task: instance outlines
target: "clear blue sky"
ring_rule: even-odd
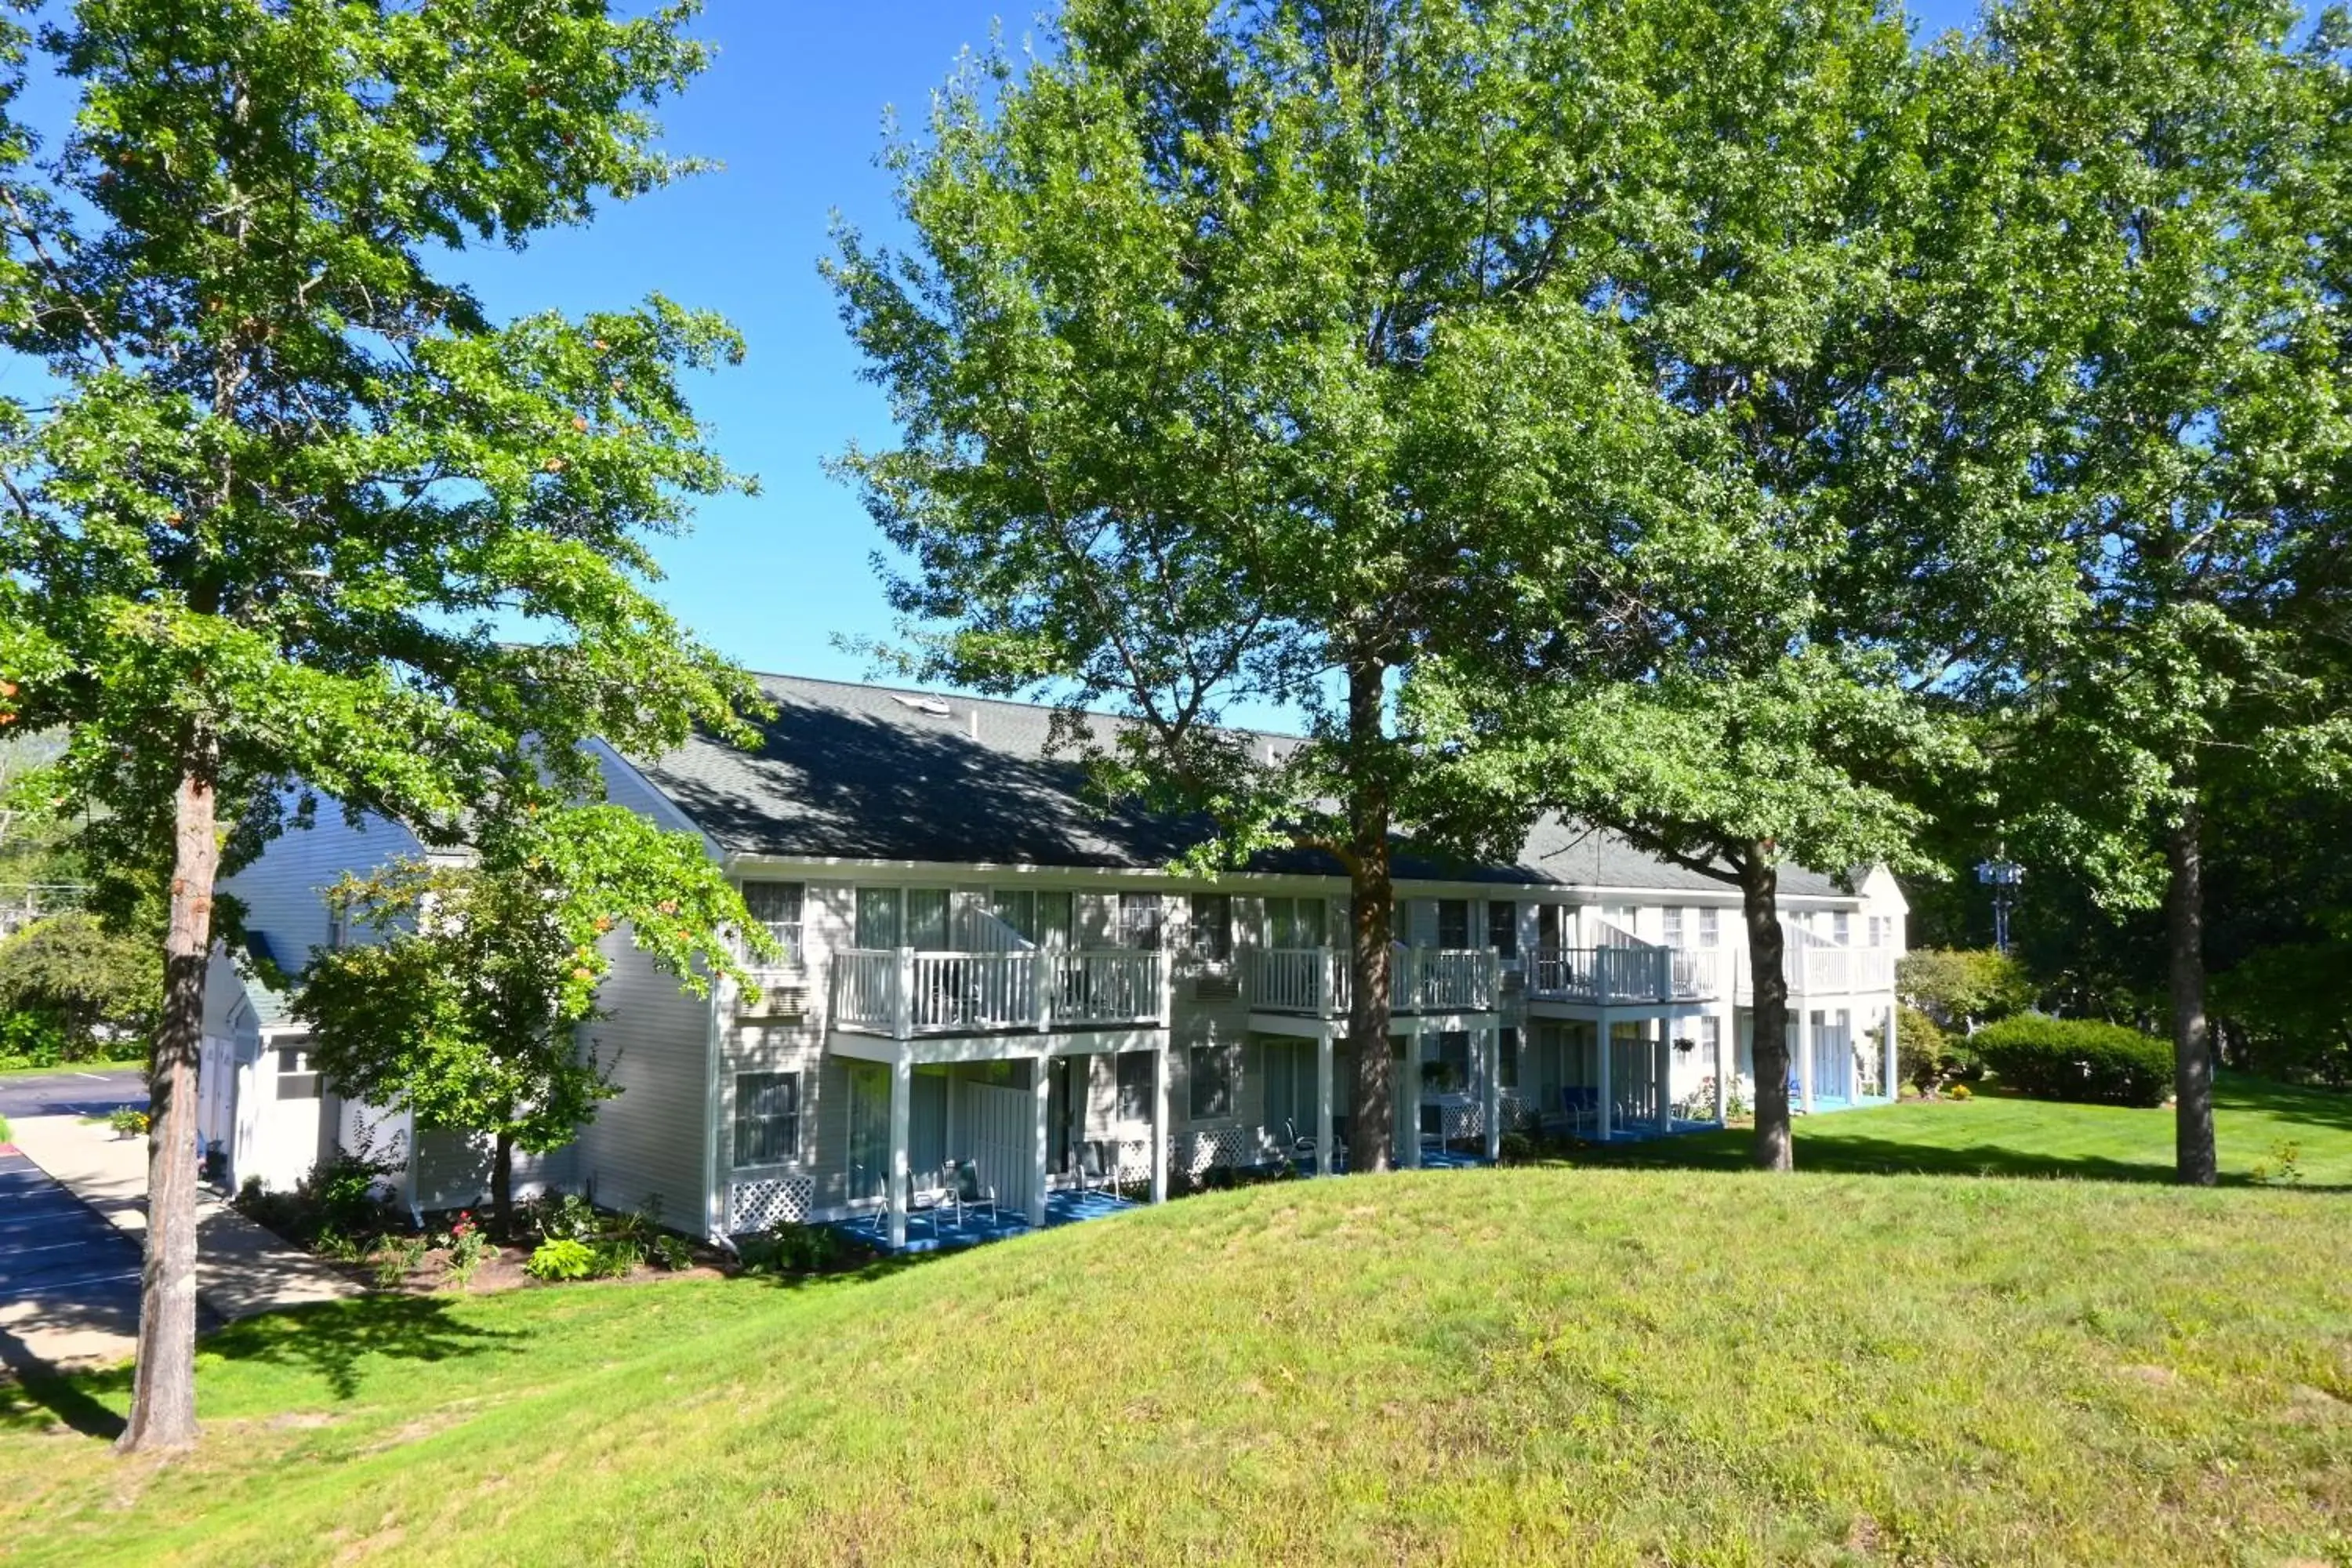
[[[883,542],[851,492],[822,473],[820,462],[853,438],[878,446],[891,437],[880,394],[864,382],[817,268],[835,209],[874,235],[894,234],[887,181],[875,165],[886,106],[898,105],[913,124],[963,47],[983,47],[1001,16],[1006,38],[1017,47],[1034,14],[977,0],[893,0],[855,6],[828,0],[712,0],[698,29],[719,47],[714,68],[663,113],[672,151],[721,159],[726,168],[610,210],[593,228],[548,237],[523,254],[477,253],[463,263],[494,310],[509,312],[628,304],[651,289],[727,315],[749,341],[746,363],[703,382],[697,397],[731,465],[760,477],[761,494],[706,503],[691,537],[661,544],[666,596],[687,621],[723,652],[757,669],[858,679],[865,661],[833,647],[835,636],[887,637],[891,621],[869,558]],[[1965,21],[1972,7],[1951,0],[1914,7],[1930,32]]]

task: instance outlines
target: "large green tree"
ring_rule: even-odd
[[[2015,258],[1987,216],[2009,168],[1981,160],[1988,110],[1969,61],[1915,54],[1898,11],[1864,0],[1790,6],[1756,0],[1632,0],[1579,16],[1576,79],[1609,110],[1579,154],[1610,174],[1579,226],[1579,300],[1635,372],[1665,459],[1647,470],[1656,501],[1573,581],[1535,566],[1517,637],[1426,668],[1407,696],[1460,770],[1511,805],[1596,821],[1742,894],[1751,973],[1757,1163],[1783,1170],[1791,1163],[1780,868],[1790,861],[1839,874],[1869,862],[1910,860],[1927,779],[1969,772],[1971,733],[1947,718],[1959,676],[1999,657],[2000,630],[2060,597],[2032,558],[2032,434],[2048,396],[2000,358],[1983,327],[1990,278],[2015,279]],[[1603,638],[1582,629],[1596,580],[1623,609]],[[1554,493],[1521,487],[1538,510],[1558,505]]]
[[[2041,353],[2041,374],[2067,395],[2046,438],[2045,471],[2057,510],[2049,548],[2076,574],[2084,612],[2025,651],[2023,682],[2008,716],[2015,835],[2046,859],[2081,868],[2110,905],[2161,906],[2176,1065],[2178,1178],[2205,1184],[2217,1179],[2205,975],[2207,816],[2244,767],[2336,793],[2350,775],[2340,651],[2352,622],[2343,583],[2352,534],[2342,495],[2352,464],[2345,286],[2352,277],[2352,93],[2339,58],[2346,24],[2334,13],[2301,45],[2295,7],[2274,0],[2021,0],[1990,12],[1983,57],[1995,70],[2014,155],[2027,171],[2005,216],[2051,237],[2018,324]]]
[[[85,1058],[98,1053],[100,1027],[143,1038],[152,1029],[163,994],[160,953],[152,940],[110,931],[93,915],[76,910],[33,921],[0,942],[0,1011],[30,1014],[54,1029],[67,1060]],[[127,1053],[116,1048],[110,1053],[119,1058]]]
[[[166,992],[153,1057],[154,1127],[140,1342],[125,1449],[183,1445],[194,1437],[194,1085],[212,911],[226,826],[278,826],[290,780],[449,838],[463,808],[545,768],[555,784],[589,786],[575,742],[594,732],[627,747],[672,743],[697,720],[725,727],[749,684],[692,639],[650,594],[648,539],[683,527],[689,497],[733,485],[683,395],[681,374],[736,359],[740,342],[723,322],[658,299],[614,313],[495,321],[449,269],[467,244],[517,245],[682,173],[657,147],[648,108],[703,67],[684,4],[622,18],[579,0],[463,0],[350,5],[330,0],[85,0],[58,10],[40,47],[76,95],[77,115],[39,158],[16,136],[0,174],[8,345],[47,363],[54,393],[0,409],[0,670],[28,728],[69,727],[65,779],[91,814],[92,860],[152,867],[169,887]]]
[[[607,1061],[581,1032],[598,1018],[597,989],[611,967],[604,942],[617,931],[694,995],[708,995],[714,977],[749,980],[737,957],[738,942],[773,957],[773,943],[696,835],[666,831],[616,805],[509,812],[476,825],[472,864],[408,858],[338,885],[331,898],[375,939],[312,953],[292,1008],[312,1028],[319,1069],[337,1092],[413,1112],[417,1126],[488,1132],[493,1140],[492,1197],[495,1232],[511,1235],[513,1151],[543,1152],[571,1142],[602,1100],[615,1095]]]
[[[1558,304],[1570,219],[1604,173],[1559,165],[1559,124],[1605,111],[1564,88],[1553,66],[1560,19],[1547,5],[1386,0],[1070,0],[1023,66],[994,56],[971,64],[938,97],[924,133],[890,150],[911,246],[882,247],[845,228],[831,269],[849,328],[898,418],[897,447],[849,452],[842,464],[905,563],[890,578],[922,671],[992,690],[1040,690],[1066,707],[1065,739],[1097,763],[1103,786],[1205,813],[1218,832],[1199,859],[1227,861],[1305,844],[1343,863],[1352,887],[1350,1161],[1374,1170],[1391,1162],[1390,961],[1392,838],[1453,812],[1394,701],[1402,672],[1478,629],[1512,588],[1492,539],[1491,492],[1515,482],[1507,457],[1530,420],[1579,420],[1595,434],[1577,453],[1576,505],[1610,496],[1615,450],[1617,391],[1580,311]],[[1252,706],[1303,715],[1305,743],[1269,751],[1224,722]],[[1581,547],[1585,530],[1563,526],[1550,546],[1564,558]],[[1107,734],[1079,716],[1103,705],[1122,721]]]

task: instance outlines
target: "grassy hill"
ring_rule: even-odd
[[[354,1302],[253,1322],[208,1341],[199,1376],[208,1436],[197,1457],[169,1464],[115,1461],[97,1437],[123,1403],[119,1375],[0,1396],[0,1554],[22,1563],[627,1562],[1587,1561],[1600,1563],[2331,1563],[2352,1556],[2352,1198],[2325,1192],[2011,1179],[1545,1168],[1287,1184],[1184,1202],[863,1278],[808,1286],[717,1280]],[[1935,1107],[1877,1113],[1929,1129]]]

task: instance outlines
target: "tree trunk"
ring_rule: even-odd
[[[495,1135],[492,1179],[492,1208],[493,1234],[503,1242],[513,1238],[512,1186],[512,1135],[502,1130]]]
[[[2202,951],[2201,826],[2199,806],[2192,795],[2167,838],[2169,878],[2165,911],[2176,1077],[2176,1179],[2180,1184],[2213,1185],[2219,1178],[2213,1117],[2212,1065],[2205,1003],[2205,973]]]
[[[1785,937],[1777,912],[1777,854],[1771,843],[1759,842],[1747,845],[1739,869],[1748,946],[1752,990],[1752,1059],[1756,1087],[1755,1123],[1751,1159],[1759,1169],[1787,1172],[1794,1166],[1789,1096],[1788,993],[1784,966]]]
[[[1385,667],[1375,659],[1352,663],[1349,671],[1349,742],[1360,770],[1350,804],[1351,899],[1349,1037],[1354,1063],[1348,1135],[1350,1170],[1382,1172],[1394,1163],[1393,1066],[1389,1042],[1391,1018],[1391,950],[1393,892],[1390,852],[1391,803],[1386,781],[1379,767]]]
[[[197,1436],[193,1375],[195,1307],[196,1089],[214,889],[217,868],[216,804],[209,748],[201,749],[201,762],[180,781],[175,807],[175,854],[165,955],[165,998],[150,1064],[151,1111],[147,1221],[139,1331],[130,1414],[117,1447],[125,1453],[188,1447]]]

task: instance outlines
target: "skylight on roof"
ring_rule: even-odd
[[[892,700],[905,707],[934,716],[946,717],[950,716],[950,709],[946,702],[936,698],[892,693]]]

